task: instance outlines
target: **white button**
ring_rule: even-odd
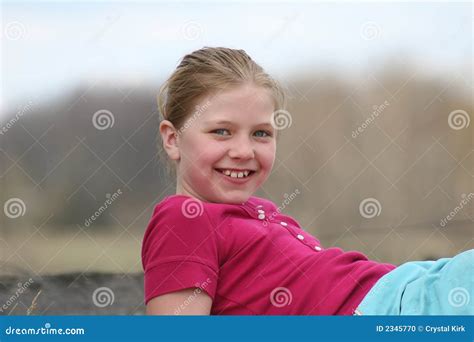
[[[265,215],[263,214],[259,214],[258,217],[261,221],[262,220],[265,218]]]
[[[285,227],[287,226],[287,223],[282,221],[283,222],[280,222],[281,225]]]
[[[317,246],[313,247],[316,249],[314,250],[321,251],[321,247]]]
[[[300,234],[298,234],[297,237],[298,239],[303,240],[304,238],[304,236]]]
[[[259,208],[258,213],[262,214],[266,213],[262,210],[260,209]]]

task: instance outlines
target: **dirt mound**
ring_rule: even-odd
[[[135,274],[78,273],[41,276],[5,276],[0,278],[0,315],[140,315],[145,313],[145,307],[143,300],[143,274],[139,273]]]

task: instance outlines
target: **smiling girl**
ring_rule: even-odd
[[[281,213],[272,201],[252,196],[270,175],[275,160],[277,131],[276,114],[285,109],[285,96],[279,85],[242,50],[223,48],[204,48],[185,56],[177,68],[161,89],[159,100],[160,111],[163,116],[159,129],[164,149],[176,177],[176,194],[166,198],[156,206],[143,240],[142,261],[145,274],[145,299],[148,314],[255,315],[340,315],[365,314],[464,314],[472,311],[472,307],[450,305],[449,291],[460,288],[472,293],[473,281],[465,272],[471,272],[474,259],[472,250],[454,257],[427,262],[412,262],[398,266],[372,261],[360,252],[346,252],[338,248],[324,248],[316,238],[301,228],[295,219]]]

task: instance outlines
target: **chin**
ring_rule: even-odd
[[[250,193],[241,193],[237,194],[227,193],[220,196],[216,196],[218,197],[218,202],[230,204],[241,204],[245,202],[250,198],[252,194]]]

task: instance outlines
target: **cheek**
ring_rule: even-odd
[[[205,144],[194,144],[194,146],[189,149],[187,153],[188,159],[186,163],[188,170],[192,170],[193,178],[209,177],[209,173],[217,164],[223,157],[223,150],[214,144],[208,142]],[[200,147],[205,145],[205,148]]]
[[[188,167],[194,168],[202,166],[206,160],[208,153],[207,142],[199,134],[192,132],[188,134],[183,135],[180,146],[180,152]]]
[[[199,170],[201,169],[201,165],[199,160],[200,150],[196,147],[200,145],[198,145],[189,140],[182,140],[180,146],[180,164],[181,174],[185,179],[189,180],[193,179],[197,176],[199,176]]]
[[[267,172],[270,172],[273,166],[275,160],[276,148],[275,144],[270,144],[264,148],[261,152],[261,159],[262,167],[266,169]]]
[[[196,162],[204,169],[209,168],[213,168],[218,162],[224,158],[226,154],[224,149],[218,143],[208,142],[204,145],[206,147],[196,152],[196,157],[199,156],[199,161]]]

